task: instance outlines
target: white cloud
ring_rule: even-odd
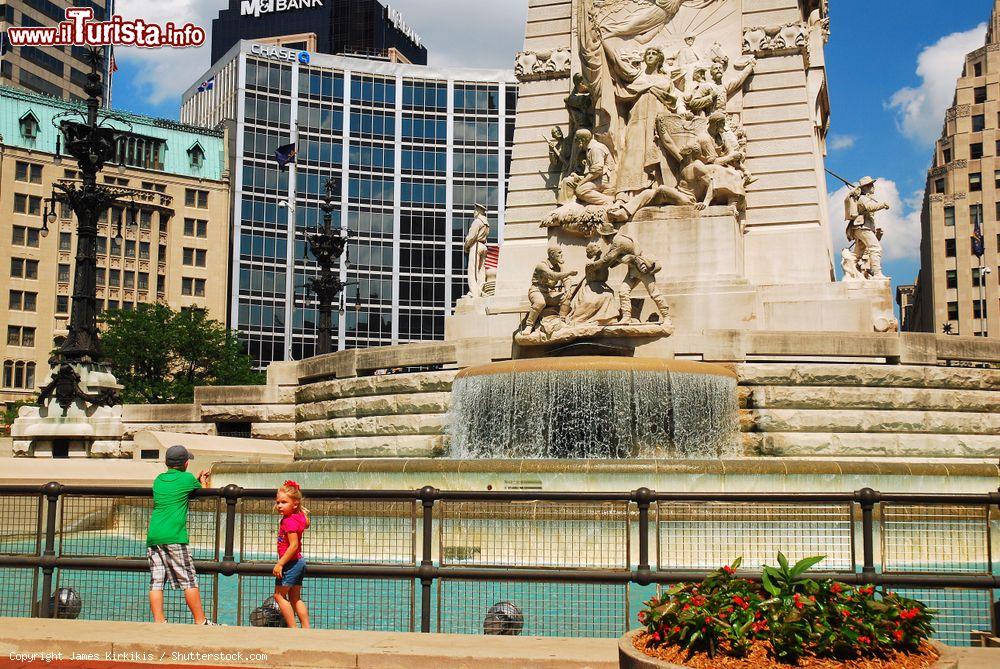
[[[429,65],[512,69],[515,55],[523,46],[528,0],[504,0],[500,2],[471,2],[467,0],[392,0],[389,4],[403,14],[405,20],[422,38],[429,51]],[[179,97],[210,65],[211,22],[229,3],[225,0],[159,0],[154,3],[147,0],[119,0],[116,4],[116,11],[127,19],[141,18],[149,22],[162,23],[172,21],[176,24],[191,22],[204,28],[209,36],[204,47],[181,49],[143,49],[132,47],[115,49],[119,67],[131,67],[136,73],[135,80],[151,103],[156,104]],[[488,26],[488,33],[484,35],[483,26]]]
[[[832,151],[836,151],[845,150],[853,147],[856,142],[856,137],[849,135],[831,135],[827,142],[828,147]]]
[[[876,184],[876,199],[889,204],[890,210],[876,213],[876,225],[884,229],[884,236],[882,241],[884,262],[900,260],[919,261],[921,233],[920,219],[923,196],[923,191],[918,191],[905,198],[901,197],[897,184],[892,180],[878,178]],[[828,207],[834,238],[835,257],[839,268],[840,252],[849,245],[845,237],[844,203],[850,191],[846,185],[829,196]]]
[[[152,3],[147,0],[119,0],[116,4],[116,12],[127,19],[142,19],[150,23],[164,24],[169,21],[182,25],[189,22],[204,28],[207,34],[206,44],[200,47],[146,49],[135,47],[119,47],[114,50],[119,68],[129,67],[135,74],[135,83],[154,106],[174,98],[180,105],[180,96],[210,65],[210,46],[211,22],[217,15],[219,10],[229,4],[224,0],[162,0]]]
[[[898,127],[904,135],[926,146],[932,145],[940,135],[945,112],[953,102],[957,77],[961,74],[966,54],[984,45],[987,24],[983,23],[973,29],[944,36],[939,41],[923,50],[918,57],[916,72],[922,83],[917,87],[906,87],[894,92],[887,106],[896,111]]]

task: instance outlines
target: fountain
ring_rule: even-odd
[[[736,374],[719,365],[654,359],[584,356],[506,361],[463,369],[454,380],[449,418],[451,456],[458,459],[601,459],[658,458],[705,459],[735,457],[738,453],[738,411]]]

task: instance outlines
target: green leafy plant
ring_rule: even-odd
[[[890,592],[878,593],[873,586],[855,587],[829,580],[814,580],[806,574],[823,560],[823,556],[809,557],[792,564],[779,552],[777,567],[764,566],[759,584],[736,576],[743,558],[712,573],[700,583],[679,584],[647,602],[638,619],[645,626],[651,646],[671,645],[686,651],[688,658],[699,652],[714,658],[718,656],[746,657],[755,644],[765,644],[769,654],[779,662],[793,664],[808,656],[841,659],[886,657],[895,651],[915,653],[932,634],[934,612],[921,603]]]

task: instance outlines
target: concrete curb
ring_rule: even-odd
[[[619,669],[615,639],[577,639],[427,634],[272,629],[241,627],[196,627],[191,625],[0,618],[0,660],[15,654],[61,653],[66,661],[73,653],[101,662],[114,661],[191,666],[225,665],[230,667],[300,669],[481,669],[486,666],[508,669]],[[265,653],[265,659],[250,656]]]
[[[929,669],[986,669],[997,666],[994,662],[1000,662],[1000,651],[994,651],[989,657],[985,654],[991,652],[985,649],[963,649],[965,653],[936,642],[935,646],[941,654],[940,659]],[[633,638],[645,630],[637,629],[624,634],[618,641],[620,669],[685,669],[685,667],[653,658],[643,653],[633,646]],[[969,656],[964,659],[962,655]]]

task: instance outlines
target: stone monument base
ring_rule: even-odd
[[[644,209],[620,230],[637,242],[644,253],[659,261],[663,268],[656,276],[657,286],[667,299],[675,333],[692,334],[710,330],[810,331],[867,333],[897,331],[890,280],[756,285],[748,278],[754,274],[746,264],[743,228],[732,207],[710,207],[701,212],[693,207],[669,206]],[[515,277],[501,275],[496,296],[481,298],[466,297],[458,302],[454,315],[446,320],[446,340],[518,333],[529,308],[527,297],[533,264],[529,264]],[[584,238],[555,227],[550,232],[550,241],[564,250],[566,268],[581,273],[586,263],[586,245],[598,238]],[[636,318],[645,324],[657,311],[641,284],[632,294],[633,300],[642,300],[642,309]],[[527,241],[536,263],[546,258],[546,240]],[[618,290],[626,276],[624,266],[613,269],[607,284]],[[576,340],[593,336],[614,337],[606,328],[596,333],[564,336]],[[532,344],[536,338],[550,344],[551,336],[534,333],[519,343]],[[526,241],[518,240],[517,253],[527,256]],[[783,263],[779,248],[768,262]]]
[[[131,448],[125,449],[122,439],[124,432],[122,405],[110,407],[94,405],[77,398],[65,409],[58,404],[56,397],[50,397],[43,406],[26,406],[21,408],[11,430],[13,454],[18,457],[87,457],[132,458]],[[85,393],[95,395],[105,389],[121,390],[114,376],[104,368],[80,363],[72,366],[80,377],[79,388]]]

